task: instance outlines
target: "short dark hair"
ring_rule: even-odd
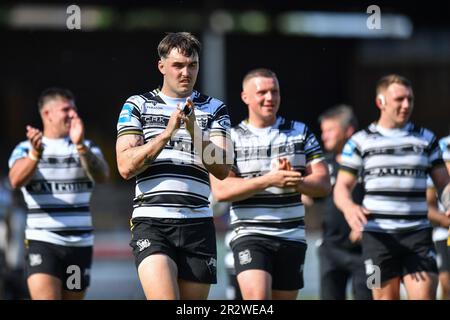
[[[201,44],[199,40],[195,36],[188,32],[178,32],[176,33],[168,33],[161,41],[158,46],[158,54],[160,58],[166,58],[172,50],[172,49],[177,48],[184,56],[189,57],[195,54],[199,55],[201,50]]]
[[[245,83],[251,79],[257,77],[262,77],[269,78],[278,79],[276,73],[273,71],[269,69],[265,68],[255,68],[257,69],[253,69],[246,73],[246,74],[243,79],[242,84],[243,87]]]
[[[319,123],[325,120],[332,119],[339,120],[343,128],[353,127],[356,131],[358,128],[358,121],[351,107],[345,104],[341,104],[333,107],[327,110],[319,116]]]
[[[41,111],[44,105],[49,101],[58,98],[63,98],[68,100],[75,101],[75,98],[73,94],[70,90],[64,88],[52,87],[51,87],[44,90],[39,97],[38,101],[38,105],[39,111]]]
[[[406,86],[404,87],[412,88],[412,85],[410,81],[406,78],[397,74],[392,74],[382,77],[378,82],[376,88],[376,95],[380,94],[381,92],[382,91],[387,89],[391,84],[395,83],[400,84]]]

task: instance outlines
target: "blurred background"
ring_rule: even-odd
[[[241,81],[247,71],[256,67],[266,67],[275,71],[280,79],[282,99],[280,113],[284,116],[306,122],[319,138],[320,134],[317,118],[322,111],[338,103],[346,103],[353,106],[361,126],[366,126],[379,115],[374,102],[376,80],[389,73],[398,73],[412,80],[416,101],[412,120],[432,130],[440,137],[448,134],[450,109],[450,2],[431,1],[415,4],[396,1],[274,1],[262,0],[228,1],[213,0],[193,1],[156,0],[152,1],[78,1],[71,3],[56,1],[2,1],[0,5],[0,37],[2,45],[0,52],[0,104],[1,108],[0,143],[0,166],[3,177],[7,174],[7,160],[14,146],[25,138],[25,128],[27,124],[42,128],[37,109],[37,98],[42,90],[50,86],[66,87],[74,92],[80,115],[85,122],[86,136],[101,147],[111,169],[110,183],[97,186],[92,203],[96,239],[92,285],[88,299],[139,299],[143,297],[131,255],[128,229],[135,181],[124,181],[118,174],[115,161],[116,124],[122,104],[131,95],[149,91],[161,85],[162,78],[157,69],[157,46],[166,31],[191,31],[202,41],[203,49],[200,59],[200,73],[196,89],[226,101],[233,125],[245,118],[247,111],[240,99]],[[321,211],[310,210],[307,215],[309,251],[306,260],[305,287],[299,296],[314,300],[318,294],[318,269],[314,243],[320,237]],[[226,216],[217,217],[219,256],[219,284],[213,287],[210,299],[225,299],[225,276],[220,259],[223,255],[222,235],[227,223]],[[12,195],[9,208],[15,203],[16,217],[21,215],[20,196]],[[77,11],[81,20],[77,26]]]

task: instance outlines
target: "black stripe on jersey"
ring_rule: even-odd
[[[143,98],[147,101],[156,101],[157,103],[166,104],[166,102],[158,95],[159,91],[158,89],[157,89],[150,92],[145,93],[141,95],[138,95]]]
[[[213,118],[216,119],[226,116],[228,116],[228,114],[227,109],[225,104],[221,104],[212,115]]]
[[[437,150],[440,150],[439,142],[437,138],[435,137],[434,136],[432,140],[429,144],[427,148],[427,150],[429,153],[430,154]]]
[[[144,195],[144,197],[139,196],[133,200],[134,208],[143,207],[155,206],[172,207],[185,207],[194,208],[207,207],[210,201],[202,199],[197,196],[193,196],[183,193],[182,195],[172,194],[149,195],[149,196]]]
[[[125,127],[121,127],[118,131],[117,137],[119,137],[125,135],[133,134],[134,135],[138,135],[142,136],[143,134],[143,130],[139,128],[132,126],[123,126]]]
[[[39,167],[41,168],[52,167],[60,168],[77,167],[81,167],[81,162],[79,157],[74,155],[63,156],[57,155],[46,155],[41,158],[39,162]]]
[[[376,130],[376,124],[373,123],[367,127],[363,129],[367,134],[367,135],[371,136],[372,135],[377,136],[381,136],[381,134],[377,131]]]
[[[57,213],[71,213],[69,212],[85,213],[89,214],[90,210],[89,206],[81,206],[79,207],[45,207],[30,209],[28,209],[28,214],[39,214],[46,213],[50,214]]]
[[[195,165],[180,164],[176,164],[170,161],[162,161],[160,162],[156,162],[152,164],[143,172],[137,176],[136,183],[140,183],[142,181],[153,178],[153,176],[159,175],[163,176],[167,174],[186,176],[191,176],[209,185],[209,176],[207,171],[200,167]],[[185,177],[188,179],[191,177]]]
[[[399,156],[414,155],[419,155],[425,153],[426,149],[421,146],[407,144],[409,145],[398,145],[394,147],[385,147],[373,148],[369,148],[363,152],[362,156],[363,158],[367,157],[383,155],[395,155]]]
[[[232,205],[234,207],[244,206],[263,205],[302,205],[300,194],[296,193],[291,193],[286,195],[269,195],[265,194],[263,195],[253,196],[247,199],[239,201],[233,202]]]
[[[372,213],[366,216],[368,220],[381,219],[393,219],[397,220],[401,219],[406,220],[420,220],[428,217],[426,213],[420,214],[409,214],[405,215],[401,214],[378,214]]]
[[[235,170],[233,171],[237,173],[238,177],[247,178],[252,178],[261,176],[268,173],[266,172],[268,171],[251,171],[239,172],[238,168],[236,164],[233,164],[232,166]],[[293,169],[294,170],[299,172],[303,174],[304,175],[305,174],[305,170],[306,168],[302,166],[294,166]]]
[[[88,234],[93,232],[93,228],[76,228],[68,227],[70,228],[60,229],[51,228],[49,229],[44,229],[50,231],[57,234],[61,236],[79,236]]]
[[[195,91],[195,95],[192,102],[195,104],[199,106],[206,104],[208,104],[212,99],[212,97],[208,96],[197,91]]]
[[[393,197],[414,198],[420,198],[420,200],[425,200],[426,196],[426,194],[425,190],[423,191],[366,191],[366,195],[371,196],[376,196]]]
[[[426,177],[428,171],[428,167],[419,167],[421,166],[413,167],[397,167],[393,166],[389,167],[384,166],[380,167],[377,167],[369,169],[365,169],[363,172],[364,177],[393,177],[391,176],[398,177],[411,177],[415,178]]]
[[[86,180],[81,180],[66,181],[62,180],[58,181],[40,180],[34,180],[27,184],[25,188],[30,195],[56,194],[67,193],[80,193],[91,192],[94,186],[93,182],[90,180]]]
[[[293,143],[263,146],[249,146],[235,147],[236,162],[238,162],[254,160],[271,158],[273,153],[280,156],[293,153],[298,155],[305,154],[304,146],[304,142],[297,142]]]
[[[289,131],[291,131],[292,130],[294,125],[294,121],[289,121],[283,118],[279,126],[278,125],[278,130],[282,132]]]
[[[166,178],[183,179],[187,179],[193,181],[194,181],[205,184],[209,186],[209,181],[207,182],[204,180],[192,176],[186,175],[180,175],[166,173],[164,174],[158,175],[154,175],[143,178],[139,180],[139,183],[150,180],[163,178],[168,179]]]
[[[247,227],[259,228],[258,227],[264,228],[285,229],[291,229],[301,227],[305,227],[305,223],[303,219],[298,219],[300,220],[285,222],[272,222],[274,221],[266,222],[261,221],[263,220],[259,220],[252,222],[248,221],[244,222],[240,222],[239,220],[233,223],[231,223],[232,228]]]
[[[434,160],[431,163],[431,165],[433,168],[436,167],[443,165],[445,165],[445,163],[443,159],[442,158],[438,158]]]
[[[240,173],[236,164],[233,164],[233,167],[237,168],[236,169],[235,173],[236,172],[238,177],[247,178],[252,178],[261,176],[267,173],[268,172],[259,171],[241,172]]]

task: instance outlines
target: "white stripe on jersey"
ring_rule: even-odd
[[[212,217],[208,199],[210,192],[208,173],[195,149],[193,151],[192,140],[189,134],[183,126],[176,132],[152,164],[143,172],[136,177],[136,184],[133,217],[182,218],[197,218]],[[166,127],[171,115],[177,109],[177,103],[185,102],[185,98],[181,99],[169,98],[158,91],[154,91],[143,95],[136,95],[127,99],[120,114],[117,126],[118,136],[129,134],[142,135],[145,143],[162,132]],[[229,132],[230,122],[226,107],[221,101],[194,91],[190,98],[195,106],[195,114],[197,122],[202,131],[209,134],[209,136],[218,135],[226,136]]]
[[[26,237],[30,240],[36,240],[69,246],[82,246],[93,245],[92,222],[89,206],[90,199],[94,185],[82,167],[77,150],[68,137],[60,139],[51,139],[44,137],[42,141],[45,147],[40,161],[34,174],[29,182],[21,188],[28,209]],[[29,141],[23,141],[16,146],[9,160],[10,167],[19,159],[26,157],[31,147]],[[53,232],[82,231],[84,230],[90,235],[78,236],[61,236]],[[99,148],[93,145],[91,141],[85,139],[85,143],[90,150],[99,157],[104,158]]]
[[[355,174],[361,169],[366,193],[362,205],[370,211],[369,221],[363,230],[382,232],[397,232],[409,230],[416,230],[431,227],[427,219],[426,182],[427,174],[431,168],[442,163],[442,158],[435,136],[429,131],[409,123],[404,128],[390,130],[371,124],[367,129],[359,131],[351,137],[345,145],[342,155],[342,163],[341,170],[349,171]]]
[[[231,137],[234,144],[235,156],[233,169],[238,177],[251,178],[268,173],[278,158],[283,157],[288,159],[296,171],[304,171],[306,167],[315,161],[323,159],[320,147],[315,137],[302,122],[286,121],[283,117],[278,117],[275,124],[271,128],[260,129],[254,128],[245,121],[231,130]],[[232,241],[242,236],[259,234],[277,237],[287,240],[305,242],[304,225],[304,208],[301,202],[301,195],[292,188],[283,188],[271,187],[242,201],[233,202],[230,209],[231,225],[234,229]]]

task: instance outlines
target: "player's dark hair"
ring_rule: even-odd
[[[175,33],[168,33],[161,41],[158,46],[158,54],[160,58],[166,58],[169,54],[174,48],[178,49],[184,56],[189,57],[196,54],[199,55],[201,50],[201,44],[199,40],[195,36],[190,33],[186,32],[179,32]]]
[[[323,120],[334,119],[338,120],[343,128],[353,127],[356,131],[358,127],[358,121],[351,107],[345,104],[341,104],[333,107],[327,110],[320,115],[318,119],[320,124]]]
[[[75,100],[75,98],[73,94],[70,90],[64,88],[52,87],[44,90],[41,94],[38,99],[38,105],[39,111],[41,111],[44,105],[49,101],[58,98],[62,98],[73,101]]]

